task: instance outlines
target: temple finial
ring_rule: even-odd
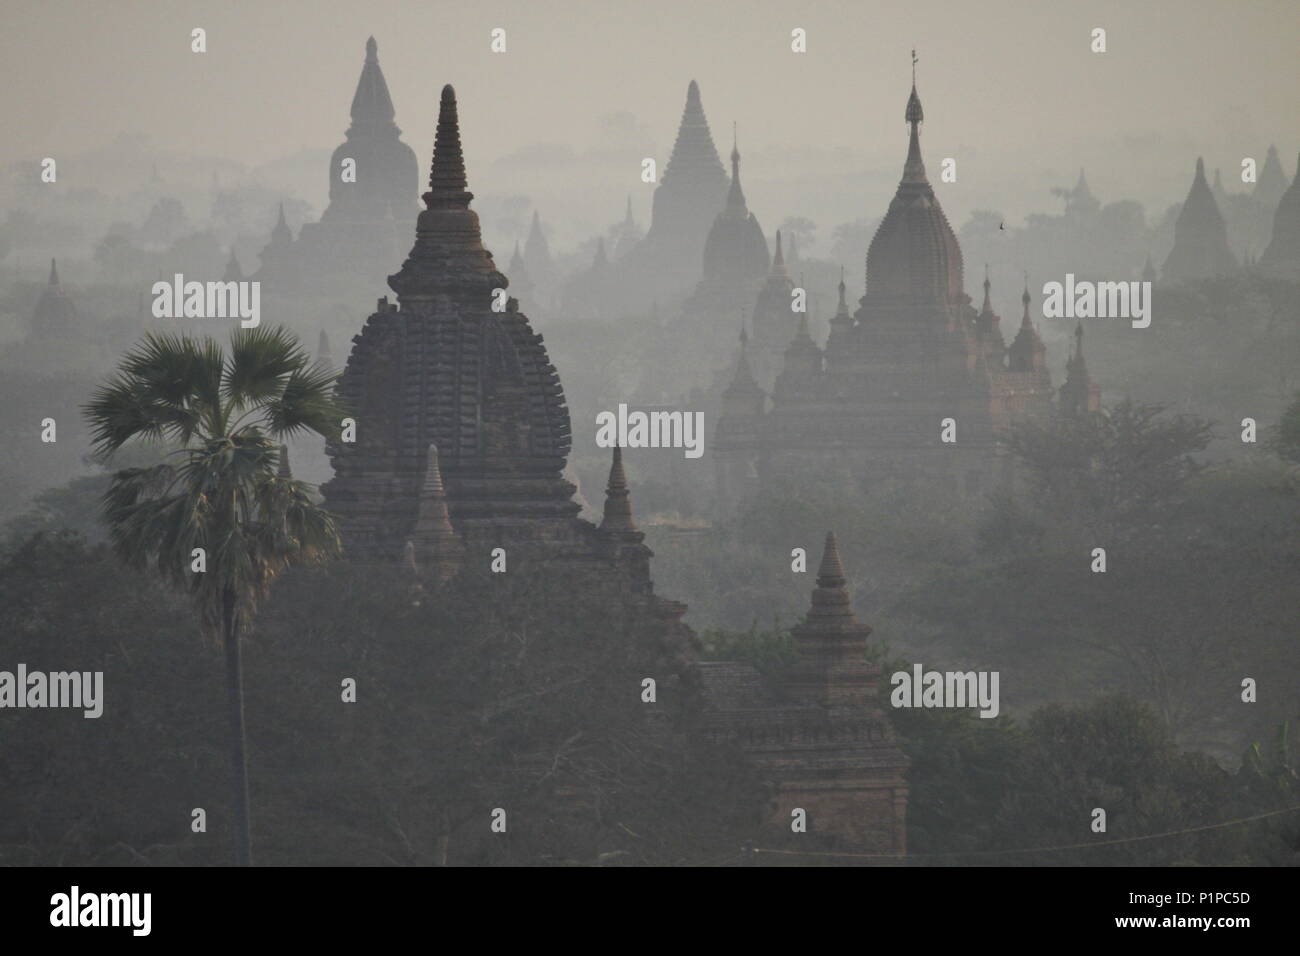
[[[433,159],[429,180],[429,191],[422,196],[428,208],[467,208],[473,197],[467,188],[467,182],[459,130],[457,103],[454,88],[449,84],[442,88]]]
[[[613,449],[613,456],[607,484],[603,515],[600,530],[606,532],[635,532],[636,528],[633,520],[630,502],[630,495],[622,458],[622,448],[616,444]]]

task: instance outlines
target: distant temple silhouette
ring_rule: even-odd
[[[1175,244],[1161,271],[1162,281],[1170,283],[1208,278],[1228,274],[1238,269],[1239,265],[1229,246],[1225,220],[1206,180],[1204,162],[1198,157],[1192,186],[1175,223]]]
[[[687,98],[675,144],[655,190],[651,222],[645,236],[620,264],[619,284],[632,301],[668,301],[683,296],[699,278],[701,261],[709,232],[727,200],[730,185],[705,117],[698,83],[693,80],[688,85]]]
[[[333,152],[328,172],[330,201],[319,222],[304,224],[296,240],[285,221],[282,203],[269,243],[261,253],[261,267],[255,277],[269,284],[271,291],[291,290],[310,285],[350,283],[354,286],[359,278],[376,283],[410,239],[418,209],[418,164],[412,149],[400,139],[392,100],[378,60],[376,40],[367,39],[365,60],[351,106],[351,122],[342,144]]]
[[[1297,159],[1297,175],[1280,198],[1274,215],[1271,241],[1259,261],[1258,266],[1261,271],[1276,278],[1300,281],[1300,159]]]
[[[33,338],[69,338],[81,332],[76,305],[60,281],[56,260],[51,259],[48,281],[37,302],[32,319],[30,333]]]
[[[927,177],[919,142],[924,113],[914,80],[904,113],[910,136],[902,177],[893,199],[870,244],[866,259],[866,293],[851,316],[841,278],[838,304],[824,349],[811,340],[806,314],[791,311],[791,282],[778,249],[754,315],[752,345],[743,338],[713,443],[717,503],[723,513],[737,509],[769,479],[797,477],[832,466],[842,468],[867,486],[886,478],[927,479],[961,493],[978,494],[1009,475],[1000,436],[1013,421],[1047,419],[1057,411],[1044,345],[1030,317],[1031,297],[1025,288],[1021,324],[1011,345],[1006,347],[985,276],[983,306],[977,311],[964,291],[962,251]],[[1080,334],[1077,338],[1064,412],[1098,408],[1098,392],[1087,377]],[[956,442],[941,442],[941,422],[955,421]],[[1082,174],[1073,196],[1089,195]],[[767,408],[765,379],[775,373]]]

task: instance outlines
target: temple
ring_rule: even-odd
[[[50,271],[47,284],[43,289],[35,307],[31,323],[31,335],[36,338],[63,338],[70,337],[79,331],[78,311],[72,298],[60,282],[56,261],[51,259]]]
[[[1198,158],[1192,186],[1175,223],[1175,244],[1161,271],[1163,282],[1172,283],[1203,279],[1227,274],[1236,270],[1239,265],[1229,246],[1225,221],[1207,182],[1203,160]]]
[[[749,665],[697,661],[698,640],[681,619],[687,607],[656,594],[650,572],[652,554],[636,524],[621,447],[614,447],[600,525],[583,520],[564,470],[570,446],[570,422],[563,391],[543,343],[513,297],[495,309],[509,283],[483,245],[465,170],[455,93],[449,85],[442,92],[429,184],[410,255],[388,281],[397,301],[382,299],[354,342],[339,384],[339,396],[356,423],[355,440],[329,443],[336,476],[322,487],[326,507],[335,515],[349,560],[392,565],[411,577],[414,601],[429,587],[454,587],[467,562],[489,563],[493,549],[504,548],[515,562],[537,560],[567,576],[574,588],[623,610],[629,639],[641,640],[668,685],[690,696],[691,732],[736,744],[775,791],[770,823],[789,818],[789,803],[810,813],[810,830],[893,857],[905,851],[906,765],[877,701],[876,670],[865,662],[867,629],[853,617],[834,537],[829,537],[808,619],[793,631],[799,664],[782,687],[766,687]],[[763,392],[754,384],[747,397],[761,413]]]
[[[705,117],[698,83],[690,81],[686,101],[674,147],[654,193],[651,222],[646,235],[621,263],[620,283],[627,297],[635,301],[668,300],[681,297],[700,276],[700,266],[707,238],[718,215],[726,203],[730,185]]]
[[[828,533],[808,613],[792,631],[796,661],[788,676],[774,685],[762,679],[751,665],[733,662],[702,662],[697,665],[706,698],[705,722],[711,737],[735,742],[773,789],[765,825],[788,830],[793,809],[802,809],[807,813],[809,833],[827,835],[872,854],[903,856],[906,851],[907,759],[896,742],[890,722],[877,701],[879,667],[866,663],[868,627],[854,616],[835,535]]]
[[[733,321],[738,305],[754,302],[763,286],[770,265],[767,243],[757,218],[748,208],[740,177],[740,152],[734,142],[730,157],[732,172],[725,205],[715,218],[706,238],[701,256],[702,274],[693,292],[683,305],[681,315],[669,334],[682,353],[681,377],[699,381],[706,380],[729,353],[734,331]]]
[[[333,151],[328,172],[329,203],[318,222],[303,224],[296,240],[288,230],[282,208],[256,277],[275,291],[290,290],[312,285],[355,285],[358,280],[371,281],[382,275],[409,240],[418,209],[418,164],[412,149],[402,141],[395,120],[395,109],[379,62],[375,38],[367,39],[363,65],[351,105],[351,121],[342,144]]]
[[[1271,239],[1258,264],[1259,270],[1277,278],[1300,281],[1300,158],[1297,162],[1297,174],[1278,202],[1274,215]]]
[[[754,315],[754,347],[738,361],[714,440],[716,513],[734,513],[761,486],[831,469],[853,477],[865,491],[887,480],[923,481],[952,492],[975,496],[1012,476],[1003,440],[1007,428],[1018,421],[1045,421],[1057,412],[1044,343],[1031,317],[1031,298],[1026,286],[1021,323],[1009,347],[991,304],[991,279],[985,274],[983,306],[977,311],[964,291],[962,250],[928,179],[920,145],[924,112],[914,79],[904,113],[909,139],[900,183],[869,247],[865,263],[866,293],[851,314],[843,281],[824,347],[811,340],[807,315],[791,312],[791,281],[778,249]],[[1074,194],[1080,203],[1089,195],[1082,173]],[[951,443],[942,439],[946,419],[956,428]],[[755,387],[769,393],[770,407],[753,396]]]

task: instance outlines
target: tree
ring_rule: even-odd
[[[1009,443],[1012,451],[1026,467],[1037,492],[1038,503],[1048,515],[1075,525],[1097,540],[1112,540],[1117,536],[1139,534],[1162,516],[1169,506],[1178,500],[1188,480],[1201,470],[1193,455],[1209,445],[1212,423],[1193,415],[1164,416],[1165,407],[1158,404],[1138,404],[1126,400],[1099,413],[1078,418],[1062,418],[1045,425],[1025,423],[1013,429]]]
[[[201,630],[223,644],[231,739],[237,865],[251,865],[251,854],[240,637],[276,577],[292,563],[318,563],[340,551],[339,538],[331,516],[313,503],[306,484],[277,475],[277,440],[306,431],[333,438],[342,417],[332,395],[333,372],[310,362],[293,335],[280,327],[235,330],[228,355],[213,339],[152,333],[125,357],[116,376],[100,387],[85,408],[96,454],[106,460],[132,440],[170,441],[181,447],[162,464],[118,470],[104,496],[104,511],[115,553],[128,565],[155,570],[162,579],[187,592],[199,614]]]

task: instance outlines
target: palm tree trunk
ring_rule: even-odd
[[[231,747],[235,834],[235,865],[240,866],[252,866],[251,843],[242,679],[242,666],[235,592],[228,588],[223,595],[223,636],[225,652],[228,706],[231,726]]]

